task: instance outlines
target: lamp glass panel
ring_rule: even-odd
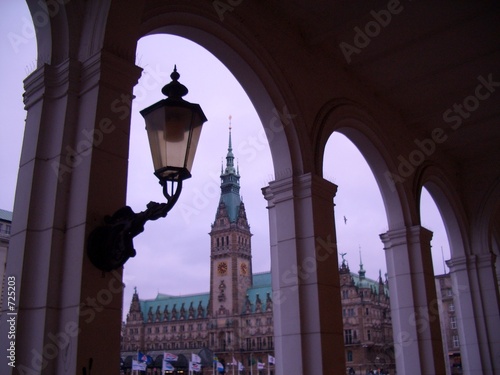
[[[166,106],[162,106],[144,116],[152,155],[153,163],[155,171],[168,167],[182,168],[186,166],[186,150],[188,145],[192,114],[190,109],[180,107]]]

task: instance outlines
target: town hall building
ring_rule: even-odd
[[[208,293],[174,296],[160,293],[152,300],[140,300],[138,290],[134,292],[122,333],[121,356],[123,373],[130,373],[132,359],[136,359],[138,351],[148,354],[154,361],[148,365],[148,374],[161,373],[164,352],[175,354],[177,358],[172,364],[178,373],[188,372],[188,363],[193,352],[201,358],[204,373],[212,373],[214,356],[223,365],[227,373],[246,374],[258,374],[260,369],[265,374],[274,374],[273,303],[270,272],[252,273],[251,232],[244,204],[240,195],[240,180],[239,167],[235,167],[230,128],[228,149],[225,169],[221,170],[221,193],[214,221],[211,226],[210,237],[210,289]],[[340,269],[342,295],[346,365],[355,372],[383,367],[394,368],[392,337],[388,288],[380,276],[377,281],[366,278],[362,263],[358,274],[351,273],[347,261],[343,260]]]

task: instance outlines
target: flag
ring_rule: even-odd
[[[192,353],[191,357],[191,361],[194,363],[201,363],[201,358],[196,354]]]
[[[140,362],[147,362],[147,356],[143,353],[139,351],[138,352],[137,361]]]
[[[176,361],[178,360],[178,356],[174,354],[166,352],[164,352],[164,360],[169,361]]]
[[[238,371],[243,371],[244,369],[244,367],[242,363],[240,362],[238,362]]]
[[[137,361],[141,363],[146,363],[146,365],[150,365],[153,364],[154,361],[152,357],[143,353],[139,351],[138,350],[138,354]]]
[[[145,371],[146,371],[146,363],[137,361],[136,360],[132,360],[132,370]]]
[[[259,370],[263,370],[265,368],[265,364],[260,362],[258,362],[257,365],[257,369]]]
[[[218,360],[217,362],[217,368],[218,372],[224,372],[224,367]]]
[[[171,363],[164,359],[163,361],[162,372],[164,373],[166,371],[174,371],[175,369],[175,368]]]
[[[231,365],[237,365],[237,362],[235,358],[233,356],[232,361],[230,364]]]
[[[190,361],[189,364],[189,370],[192,371],[197,372],[201,372],[201,364]]]
[[[275,358],[273,356],[269,355],[268,356],[268,363],[271,364],[275,364]]]

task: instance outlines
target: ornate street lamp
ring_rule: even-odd
[[[182,97],[188,93],[188,89],[178,81],[180,76],[175,66],[171,77],[172,81],[163,87],[162,93],[168,97],[140,111],[145,120],[155,172],[163,189],[163,193],[167,201],[166,203],[149,202],[145,211],[134,213],[129,206],[122,207],[112,215],[104,217],[104,225],[93,230],[89,236],[87,246],[87,253],[92,263],[102,271],[109,271],[119,268],[131,257],[135,256],[136,252],[133,246],[133,238],[144,230],[144,224],[149,220],[155,220],[161,217],[165,217],[175,204],[182,190],[182,181],[191,177],[191,170],[203,123],[207,120],[200,106],[186,101]]]

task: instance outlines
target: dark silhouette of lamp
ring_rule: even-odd
[[[181,98],[188,93],[188,89],[178,81],[180,76],[175,66],[171,77],[172,81],[163,87],[162,92],[166,98],[140,111],[145,120],[155,172],[163,189],[163,193],[167,201],[166,203],[149,202],[145,211],[134,213],[129,206],[122,207],[112,215],[104,217],[104,225],[95,228],[89,236],[87,246],[87,253],[92,263],[102,271],[109,271],[119,268],[131,257],[135,256],[136,252],[133,246],[133,238],[144,230],[145,223],[149,220],[156,220],[161,217],[165,217],[178,200],[182,189],[182,181],[191,177],[191,170],[203,123],[208,120],[198,104],[191,103]]]

